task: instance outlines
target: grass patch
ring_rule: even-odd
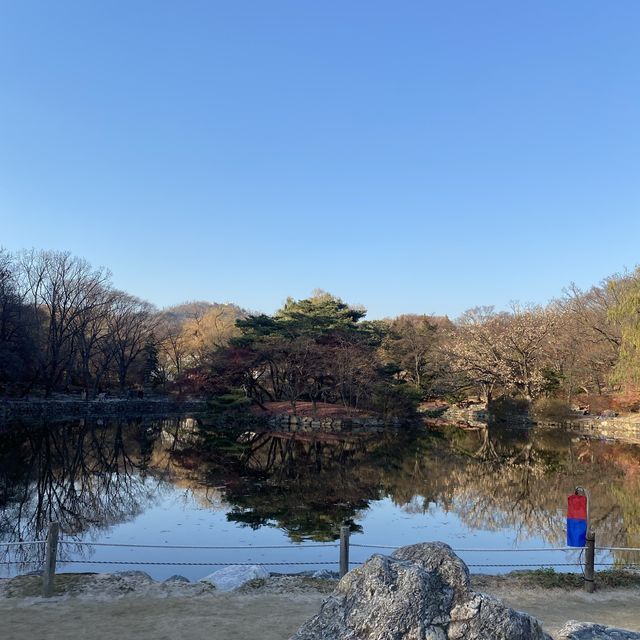
[[[37,597],[42,595],[43,585],[43,580],[41,576],[25,576],[16,576],[9,580],[5,588],[5,597],[10,598]],[[92,574],[88,573],[72,574],[61,573],[54,576],[54,584],[53,595],[63,595],[73,590],[81,590],[82,586]]]
[[[557,572],[552,568],[542,568],[531,572],[526,578],[532,585],[544,588],[560,588],[569,589],[582,588],[584,584],[584,579],[582,573],[571,573]]]
[[[505,575],[494,576],[482,575],[472,576],[474,587],[482,589],[503,585],[512,584],[522,587],[534,587],[548,589],[558,588],[567,590],[584,589],[584,579],[582,573],[572,573],[558,572],[551,568],[542,568],[528,571],[514,571]],[[623,588],[640,587],[640,573],[626,570],[613,568],[609,570],[597,571],[595,577],[596,588]]]

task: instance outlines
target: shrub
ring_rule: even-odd
[[[492,418],[497,421],[508,421],[510,417],[519,416],[525,416],[529,413],[530,401],[522,396],[502,396],[492,401],[488,409]]]
[[[557,422],[561,422],[570,418],[573,414],[572,410],[569,404],[560,398],[548,398],[544,397],[538,399],[532,403],[531,410],[531,414],[537,419]]]

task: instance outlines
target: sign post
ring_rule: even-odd
[[[567,520],[567,546],[572,547],[586,548],[584,575],[584,586],[586,592],[593,593],[595,586],[594,580],[595,572],[595,532],[590,528],[589,509],[589,496],[585,488],[577,486],[573,494],[568,496]]]

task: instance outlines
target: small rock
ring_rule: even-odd
[[[251,580],[268,578],[270,574],[263,566],[257,565],[232,565],[226,567],[200,579],[199,582],[208,582],[214,585],[218,589],[222,591],[230,591],[236,589]]]
[[[171,576],[164,580],[165,583],[190,583],[189,579],[181,575],[176,574]]]
[[[640,640],[640,633],[632,631],[586,622],[569,621],[560,631],[557,637],[558,640]]]

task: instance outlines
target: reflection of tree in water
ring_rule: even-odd
[[[72,537],[91,530],[104,528],[136,516],[158,491],[157,483],[146,481],[144,477],[153,443],[157,439],[158,431],[141,421],[128,424],[122,422],[107,428],[95,422],[81,421],[75,424],[51,425],[14,429],[0,438],[0,466],[2,481],[2,501],[0,511],[0,539],[7,542],[42,539],[50,522],[58,521],[65,535]],[[21,548],[22,559],[37,559],[32,555],[43,553],[39,546]]]
[[[574,438],[560,431],[517,431],[485,429],[479,432],[464,434],[462,443],[459,436],[452,448],[467,453],[467,461],[458,458],[448,462],[447,480],[434,487],[432,481],[425,487],[415,486],[417,493],[432,496],[433,501],[456,513],[465,524],[471,528],[492,530],[509,529],[516,531],[518,539],[539,535],[551,545],[564,545],[565,535],[566,497],[577,484],[590,487],[592,524],[598,533],[598,544],[606,546],[638,546],[638,510],[640,498],[637,492],[638,480],[626,472],[630,460],[639,461],[638,448],[631,445],[611,444]]]
[[[591,488],[593,522],[601,546],[640,546],[640,456],[638,447],[577,439],[562,431],[490,429],[469,431],[453,428],[437,432],[399,430],[373,434],[287,433],[239,433],[205,431],[193,420],[156,421],[137,420],[105,426],[89,422],[16,429],[0,435],[0,541],[41,539],[50,520],[60,521],[66,536],[94,532],[137,515],[155,498],[163,487],[176,486],[208,508],[226,508],[229,520],[255,528],[266,526],[283,528],[292,539],[333,540],[344,520],[358,531],[357,521],[373,501],[389,496],[395,504],[415,513],[435,505],[458,516],[470,529],[515,530],[519,539],[540,535],[549,545],[564,545],[566,496],[577,484]],[[23,553],[38,553],[35,547],[28,547]]]
[[[638,460],[638,448],[572,439],[568,433],[487,428],[469,432],[453,428],[441,433],[396,431],[365,437],[361,435],[267,433],[246,435],[239,443],[235,437],[209,436],[209,452],[196,464],[206,484],[225,485],[225,498],[231,506],[228,519],[253,527],[276,526],[284,529],[294,539],[334,540],[342,520],[352,524],[371,501],[390,496],[395,504],[415,512],[435,505],[455,514],[471,529],[514,530],[518,540],[539,535],[550,545],[564,545],[566,497],[578,483],[592,488],[592,520],[598,531],[599,544],[615,546],[638,545],[638,476],[627,475],[622,460]]]
[[[229,465],[225,464],[223,473],[226,478],[226,499],[231,505],[228,519],[255,528],[263,526],[276,526],[285,530],[292,539],[332,540],[336,538],[340,524],[348,521],[355,532],[361,528],[353,522],[359,511],[367,508],[370,500],[383,497],[375,464],[375,450],[389,446],[389,437],[339,436],[331,434],[262,433],[249,435],[245,440],[243,452],[238,455],[235,476],[229,477]],[[216,469],[210,469],[210,481],[215,481]],[[394,445],[394,449],[400,451],[402,445]]]

